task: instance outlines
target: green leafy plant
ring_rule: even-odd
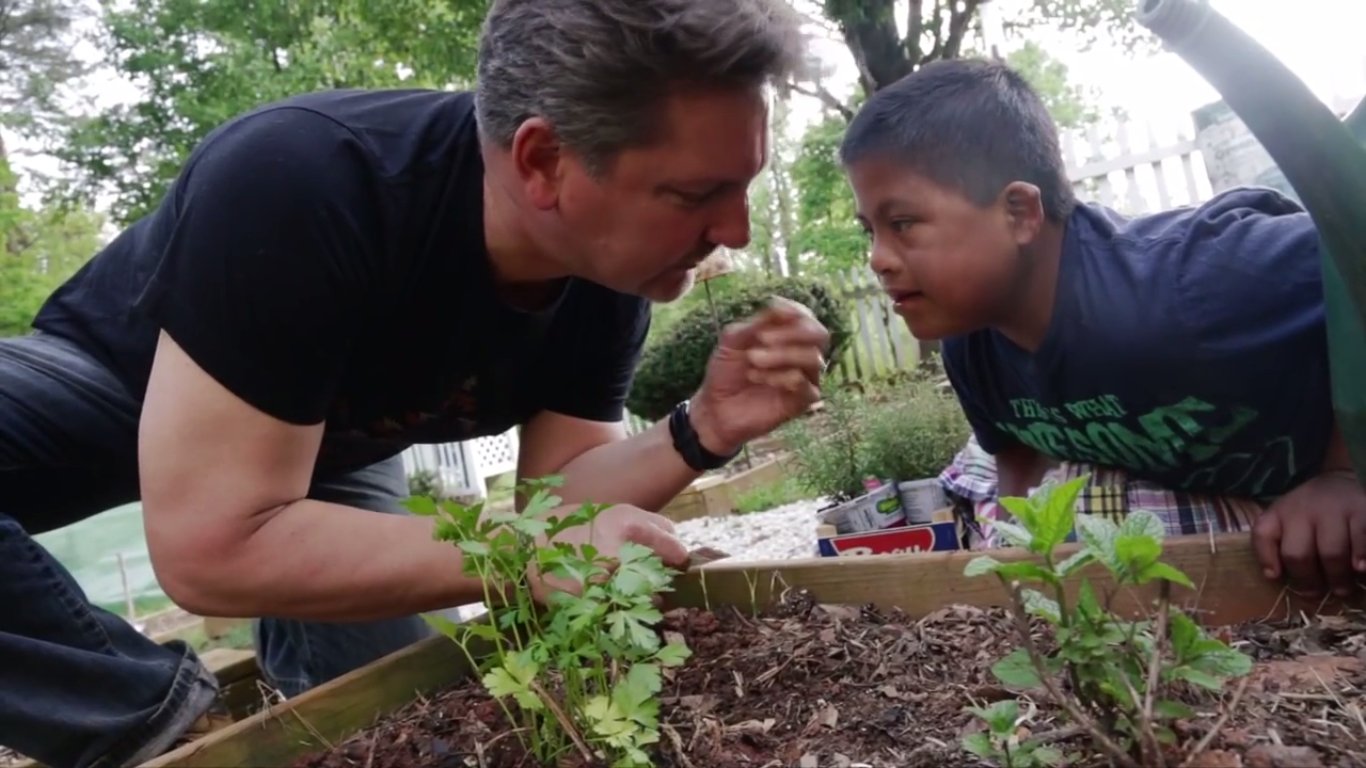
[[[1019,727],[1023,719],[1020,714],[1020,707],[1017,701],[1009,699],[995,702],[989,707],[967,708],[987,725],[988,731],[969,734],[963,737],[963,745],[968,751],[981,758],[1011,768],[1036,768],[1040,766],[1056,766],[1062,764],[1063,756],[1059,750],[1034,738],[1020,739]]]
[[[614,559],[602,556],[592,544],[572,545],[552,539],[569,528],[591,524],[605,506],[585,504],[561,517],[549,514],[562,504],[549,490],[560,478],[543,478],[520,486],[528,500],[521,511],[485,511],[482,505],[415,497],[408,504],[414,513],[435,517],[435,539],[451,542],[463,552],[464,572],[482,580],[491,621],[459,625],[435,614],[425,617],[432,626],[458,643],[481,674],[483,686],[500,701],[531,755],[549,766],[568,753],[576,751],[590,764],[608,763],[616,768],[651,765],[648,748],[659,740],[657,698],[662,682],[662,668],[680,665],[691,655],[685,644],[662,642],[655,626],[662,618],[653,598],[668,590],[676,571],[667,568],[649,548],[627,543]],[[538,573],[574,585],[576,589],[552,591],[543,606],[537,603],[531,586]],[[474,638],[491,643],[492,651],[483,663],[476,662],[468,647]]]
[[[1062,483],[1049,484],[1027,499],[1010,497],[1000,499],[1018,523],[1000,522],[995,526],[1009,543],[1026,549],[1041,560],[1004,562],[990,556],[976,557],[964,570],[969,577],[995,573],[1011,596],[1022,646],[992,666],[994,675],[1009,687],[1043,688],[1117,765],[1136,768],[1135,749],[1144,766],[1165,766],[1164,747],[1176,742],[1170,723],[1195,713],[1174,695],[1181,684],[1220,692],[1230,679],[1245,676],[1252,670],[1250,657],[1207,635],[1195,621],[1170,605],[1170,584],[1194,587],[1187,576],[1161,559],[1164,528],[1157,516],[1146,510],[1131,511],[1119,525],[1105,518],[1076,512],[1076,499],[1089,478],[1084,476]],[[1103,604],[1089,580],[1081,581],[1074,604],[1069,604],[1063,581],[1098,562],[1120,590],[1158,581],[1161,596],[1155,613],[1131,622],[1111,612],[1112,591]],[[1033,635],[1028,616],[1040,618],[1054,630],[1057,651],[1045,655]],[[1075,553],[1060,561],[1054,551],[1075,532],[1081,545]],[[983,745],[977,740],[964,746],[975,752]],[[1067,679],[1069,692],[1065,693],[1057,678]]]

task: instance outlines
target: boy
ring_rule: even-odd
[[[1286,576],[1297,591],[1348,593],[1366,566],[1366,497],[1352,469],[1332,414],[1317,235],[1309,216],[1291,201],[1265,189],[1235,189],[1195,206],[1134,218],[1074,200],[1060,153],[1056,128],[1039,98],[1019,75],[998,62],[959,60],[932,63],[872,96],[852,122],[840,150],[863,225],[872,238],[871,266],[915,337],[944,340],[944,364],[981,447],[997,459],[1000,495],[1023,495],[1055,462],[1091,464],[1181,493],[1248,500],[1266,505],[1253,526],[1253,542],[1268,579]],[[1167,519],[1168,530],[1193,532],[1194,520]]]

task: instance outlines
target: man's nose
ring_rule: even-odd
[[[708,231],[708,239],[713,243],[733,249],[741,249],[749,244],[751,237],[751,225],[747,194],[741,194],[726,202],[718,212],[718,217]]]

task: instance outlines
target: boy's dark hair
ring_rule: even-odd
[[[873,94],[849,125],[840,150],[841,162],[847,167],[869,157],[905,165],[934,183],[960,193],[981,207],[990,204],[1011,181],[1024,181],[1039,187],[1045,214],[1053,222],[1062,222],[1076,204],[1060,152],[1057,128],[1039,96],[1021,76],[1004,64],[978,58],[934,61]]]

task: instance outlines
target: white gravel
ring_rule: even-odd
[[[818,523],[816,511],[827,502],[819,498],[789,504],[761,512],[723,517],[703,517],[677,523],[677,534],[689,549],[705,546],[713,547],[729,554],[736,560],[762,560],[785,559],[816,556],[816,530]]]

